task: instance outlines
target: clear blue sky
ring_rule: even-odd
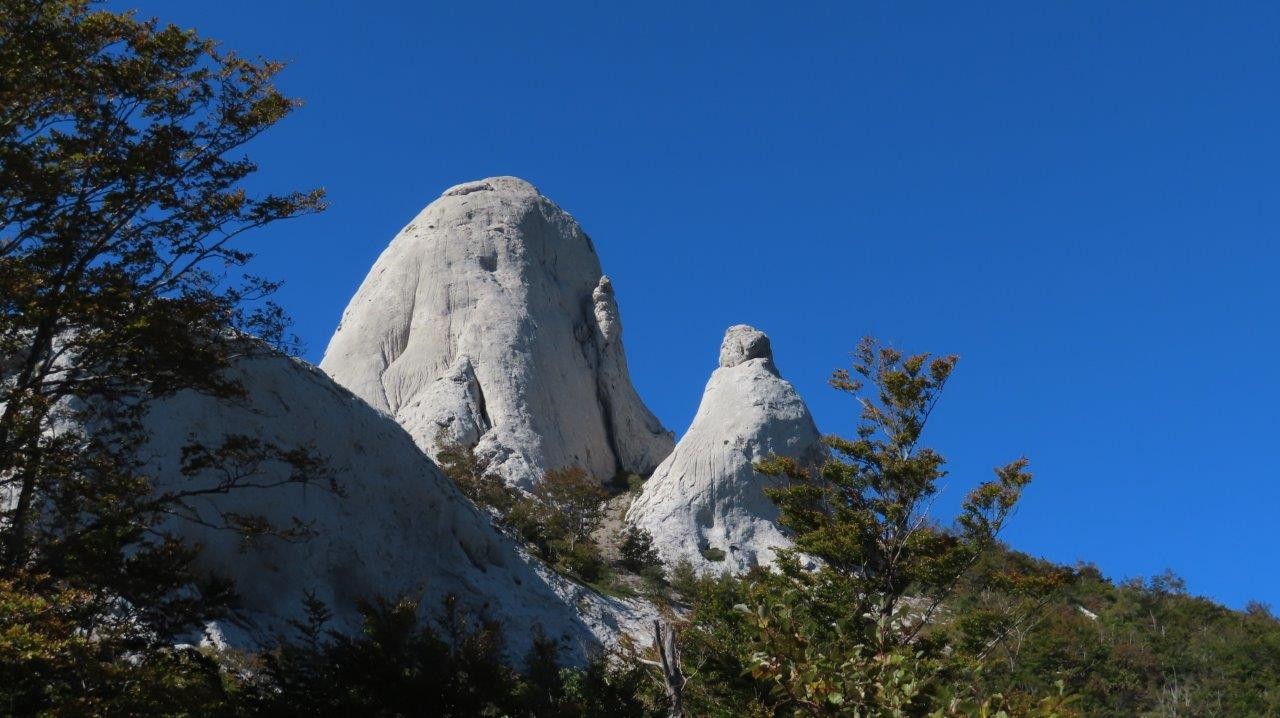
[[[1114,579],[1175,569],[1193,590],[1237,607],[1252,597],[1280,607],[1278,358],[1280,176],[1280,7],[1273,3],[948,2],[722,3],[536,3],[114,0],[200,31],[239,51],[291,61],[280,86],[308,104],[253,146],[263,188],[327,187],[331,210],[260,234],[258,270],[289,282],[281,297],[317,361],[346,303],[385,244],[417,211],[452,183],[499,174],[524,176],[578,218],[593,238],[620,297],[631,369],[640,392],[669,427],[683,432],[693,415],[726,325],[748,322],[771,334],[782,373],[798,386],[825,431],[849,432],[855,408],[824,385],[860,336],[870,332],[907,349],[959,353],[963,358],[926,438],[952,460],[943,513],[996,464],[1026,453],[1038,475],[1006,536],[1015,547],[1062,562],[1093,561]]]

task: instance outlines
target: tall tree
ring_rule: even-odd
[[[857,611],[877,616],[876,646],[885,650],[896,642],[912,640],[984,550],[989,549],[1031,479],[1025,457],[995,469],[995,480],[982,482],[963,499],[955,530],[940,530],[928,512],[945,475],[945,459],[932,448],[918,446],[927,422],[957,362],[957,356],[906,355],[866,337],[855,350],[852,370],[837,370],[829,383],[836,389],[852,396],[862,409],[854,438],[829,435],[823,439],[833,455],[816,474],[789,458],[773,457],[756,467],[763,474],[790,478],[790,485],[766,491],[781,509],[781,523],[795,533],[797,549],[821,560],[827,570],[857,579],[860,586]],[[909,595],[918,618],[910,630],[896,633],[890,629]]]
[[[970,691],[963,661],[934,630],[939,609],[974,562],[988,550],[1031,478],[1023,458],[996,469],[994,480],[980,483],[965,499],[953,527],[942,527],[928,513],[946,464],[940,453],[919,445],[927,421],[958,360],[954,356],[906,355],[867,338],[857,347],[853,369],[835,372],[830,384],[853,397],[862,409],[854,437],[826,436],[831,456],[818,470],[785,457],[771,457],[757,465],[759,473],[787,479],[785,486],[766,490],[780,508],[780,523],[793,533],[796,548],[779,551],[778,571],[758,571],[738,580],[703,581],[693,597],[694,610],[684,639],[695,679],[689,686],[690,703],[709,713],[792,715],[955,715],[994,707]]]
[[[218,483],[158,490],[137,459],[136,448],[147,439],[142,421],[148,402],[185,389],[235,399],[243,390],[222,371],[239,356],[255,351],[284,342],[288,322],[269,298],[277,284],[242,272],[251,255],[237,241],[247,231],[323,208],[321,190],[256,196],[244,184],[257,167],[241,149],[299,105],[272,86],[280,63],[244,59],[189,30],[98,9],[88,0],[3,0],[0,4],[0,577],[77,586],[133,611],[135,620],[158,634],[171,633],[192,620],[202,599],[174,589],[185,580],[190,550],[156,529],[166,518],[187,514],[191,497],[256,483],[243,473],[227,472]],[[189,446],[183,472],[194,475],[222,462],[252,467],[254,458],[293,465],[290,480],[307,481],[324,475],[312,457],[292,447],[270,447],[247,437],[230,437],[218,446]],[[236,529],[237,516],[216,517]],[[249,522],[237,528],[263,530]]]

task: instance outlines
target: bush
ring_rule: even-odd
[[[354,638],[324,630],[324,611],[317,615],[315,604],[307,604],[313,620],[297,626],[303,635],[299,643],[287,643],[264,658],[264,667],[255,683],[243,686],[242,710],[234,714],[297,715],[474,715],[637,716],[646,714],[638,697],[646,676],[641,669],[596,660],[583,669],[562,668],[555,642],[542,637],[536,637],[522,673],[507,666],[502,659],[505,641],[500,624],[469,615],[454,599],[447,599],[441,617],[428,625],[421,622],[417,602],[403,599],[364,607],[364,633]]]
[[[666,583],[666,572],[660,564],[647,566],[640,570],[639,574],[645,581],[648,587],[652,590],[660,590]]]
[[[726,554],[724,550],[713,547],[708,547],[700,550],[701,555],[708,561],[717,562],[721,562],[725,560]]]
[[[482,507],[490,510],[498,526],[518,538],[542,560],[585,581],[598,581],[606,572],[606,565],[599,547],[591,537],[601,518],[608,493],[581,468],[573,467],[547,472],[541,484],[529,495],[505,485],[469,447],[446,443],[438,453],[442,469],[468,497]]]
[[[192,648],[175,647],[157,639],[136,622],[113,620],[111,604],[84,590],[74,589],[43,576],[24,576],[19,580],[0,578],[0,715],[225,715],[228,700],[216,661]]]
[[[500,515],[508,514],[520,497],[520,493],[509,487],[501,477],[490,471],[488,462],[476,455],[472,447],[452,442],[444,441],[443,433],[438,439],[442,446],[437,452],[437,462],[443,473],[469,498],[479,506],[492,509]]]
[[[595,581],[601,578],[605,573],[606,564],[598,546],[592,541],[578,543],[571,548],[565,549],[561,555],[560,565],[585,581]]]
[[[603,515],[603,504],[608,498],[608,494],[599,483],[579,467],[569,467],[565,469],[548,471],[533,492],[534,496],[546,506],[563,526],[562,530],[569,542],[571,548],[579,542],[587,541]]]
[[[629,526],[620,535],[619,547],[622,565],[631,571],[638,573],[648,567],[659,565],[661,561],[657,551],[654,547],[652,534],[644,529],[634,526]]]
[[[691,562],[686,559],[682,559],[671,570],[670,582],[672,587],[679,596],[686,600],[691,599],[696,593],[699,580]]]
[[[552,563],[555,559],[555,552],[552,545],[554,519],[541,503],[529,497],[522,497],[514,501],[510,511],[500,519],[500,523],[508,528],[542,559]]]

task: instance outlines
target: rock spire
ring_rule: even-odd
[[[667,459],[657,468],[628,512],[627,521],[650,532],[661,556],[669,565],[687,559],[701,572],[742,572],[753,566],[771,564],[775,547],[791,545],[777,525],[778,509],[763,491],[773,481],[755,472],[753,464],[771,454],[785,455],[816,464],[825,454],[809,410],[790,383],[782,379],[774,363],[770,341],[764,333],[744,324],[728,328],[720,350],[719,367],[712,373],[693,423]]]
[[[673,438],[646,407],[631,384],[621,339],[621,321],[611,282],[603,273],[592,242],[573,218],[520,178],[497,177],[454,186],[424,210],[386,247],[350,303],[320,365],[330,376],[372,405],[391,414],[430,455],[440,439],[472,444],[509,482],[529,489],[548,470],[577,465],[603,481],[620,473],[649,474],[673,448]]]

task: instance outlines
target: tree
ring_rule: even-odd
[[[992,543],[1030,480],[1025,457],[995,469],[996,480],[981,483],[963,500],[956,531],[945,531],[930,522],[928,509],[945,474],[945,459],[933,449],[918,447],[923,430],[957,362],[957,356],[930,357],[927,353],[908,356],[866,337],[855,350],[853,371],[837,370],[830,381],[833,387],[854,397],[862,408],[855,438],[826,435],[824,442],[834,454],[816,475],[791,458],[772,457],[756,467],[762,474],[790,478],[791,485],[766,491],[781,509],[780,523],[794,532],[797,549],[821,560],[828,571],[854,578],[865,588],[858,607],[880,619],[875,642],[880,649],[914,638],[967,570]],[[888,628],[900,611],[909,589],[917,603],[919,618],[912,629],[897,635]]]
[[[637,573],[647,568],[661,565],[661,559],[657,550],[653,545],[653,535],[645,529],[630,524],[620,533],[618,546],[622,564],[628,569]]]
[[[0,572],[12,589],[62,595],[70,587],[84,589],[96,611],[79,611],[81,630],[125,613],[135,627],[121,646],[152,644],[188,626],[227,597],[226,587],[205,583],[187,571],[193,550],[158,528],[168,517],[187,515],[192,497],[262,484],[249,469],[269,461],[291,465],[290,482],[326,478],[309,452],[232,436],[218,446],[188,446],[183,473],[206,476],[212,467],[226,468],[214,482],[186,485],[177,477],[161,492],[138,461],[137,450],[147,439],[143,420],[150,401],[190,389],[234,401],[243,389],[222,371],[238,358],[287,344],[285,317],[268,299],[278,284],[241,272],[250,255],[238,242],[245,232],[323,208],[320,190],[254,196],[243,183],[256,169],[241,148],[298,106],[271,85],[280,63],[246,60],[189,31],[98,9],[86,0],[5,0],[0,7]],[[220,516],[212,519],[232,530],[269,531],[252,517]]]
[[[534,489],[534,495],[552,510],[552,516],[565,525],[564,535],[569,553],[573,551],[579,543],[589,541],[591,533],[599,523],[603,513],[603,504],[608,498],[607,492],[583,470],[577,466],[564,469],[547,471],[541,483]]]
[[[780,508],[780,523],[794,534],[795,549],[779,551],[778,572],[757,571],[739,585],[724,581],[704,584],[694,609],[688,654],[703,667],[702,698],[721,710],[782,712],[815,715],[914,715],[926,710],[964,711],[965,681],[956,677],[963,667],[939,636],[931,635],[938,609],[973,563],[988,550],[1030,479],[1024,458],[996,469],[996,480],[981,483],[965,498],[954,528],[945,529],[932,522],[927,513],[946,465],[942,455],[919,444],[925,425],[957,361],[955,356],[906,355],[868,339],[858,345],[852,370],[836,371],[830,384],[855,398],[862,409],[854,438],[823,437],[832,455],[817,472],[790,458],[771,456],[756,467],[761,474],[788,479],[787,485],[766,490]],[[732,694],[706,684],[740,682],[744,672],[753,682]],[[802,555],[818,561],[817,569],[802,568]]]
[[[257,166],[235,152],[298,105],[270,85],[279,63],[247,61],[186,30],[92,9],[85,0],[12,0],[0,18],[0,67],[5,75],[0,96],[0,355],[5,360],[0,396],[0,475],[14,500],[3,521],[4,564],[13,569],[32,560],[33,523],[60,486],[119,447],[100,439],[92,452],[82,451],[91,440],[68,427],[92,422],[128,433],[139,402],[188,388],[233,397],[239,389],[219,372],[238,355],[255,349],[253,342],[232,341],[229,332],[248,332],[279,343],[287,326],[278,307],[268,302],[252,310],[247,305],[270,294],[278,285],[249,275],[233,283],[227,275],[252,257],[233,242],[243,232],[321,208],[321,191],[251,197],[242,184]]]
[[[263,669],[245,689],[241,705],[242,713],[289,716],[338,715],[383,716],[425,715],[454,716],[526,716],[603,717],[648,715],[638,693],[643,676],[639,668],[600,656],[581,668],[561,666],[558,643],[546,637],[536,636],[521,674],[504,661],[505,640],[502,624],[471,614],[452,597],[447,597],[435,620],[424,622],[418,602],[404,598],[363,606],[363,631],[355,637],[324,629],[328,611],[313,601],[308,601],[308,621],[295,624],[302,636],[301,642],[286,642],[262,658]]]
[[[489,462],[476,455],[473,447],[451,441],[442,433],[436,440],[440,448],[436,453],[436,460],[443,473],[470,499],[478,506],[496,512],[499,519],[504,520],[521,497],[519,492],[509,487],[501,477],[490,470]]]

